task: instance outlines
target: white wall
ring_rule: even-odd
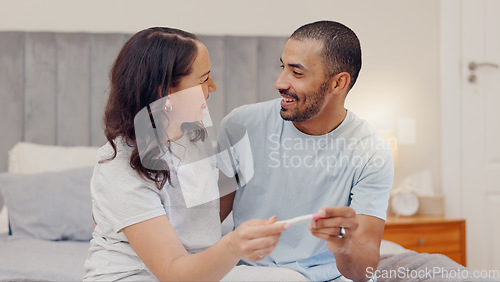
[[[151,26],[169,26],[184,29],[197,34],[214,35],[272,35],[287,36],[302,24],[322,19],[336,20],[352,28],[358,35],[362,44],[364,64],[357,84],[349,95],[346,106],[381,129],[396,130],[397,119],[410,118],[416,121],[416,140],[414,144],[400,145],[396,184],[405,176],[428,168],[432,173],[435,186],[440,190],[441,176],[441,146],[439,105],[440,87],[440,22],[439,1],[431,0],[353,0],[349,1],[327,0],[302,1],[298,0],[213,0],[209,1],[195,0],[179,0],[175,1],[155,0],[134,1],[130,0],[89,0],[85,1],[65,0],[0,0],[0,30],[111,32],[133,33]]]

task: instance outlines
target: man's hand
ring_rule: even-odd
[[[314,219],[309,225],[312,235],[313,235],[326,241],[327,247],[334,253],[342,252],[343,253],[349,252],[348,246],[353,234],[358,228],[359,225],[356,217],[356,213],[352,208],[343,206],[341,207],[325,207],[319,210]],[[343,227],[346,233],[340,239],[339,236]]]
[[[337,267],[344,277],[357,281],[365,281],[369,279],[368,269],[376,269],[378,265],[380,256],[380,244],[384,229],[384,220],[373,216],[358,214],[350,207],[323,207],[318,212],[309,226],[312,235],[325,240],[328,248],[334,255],[337,263]],[[345,230],[345,234],[339,239],[340,230],[343,226]]]

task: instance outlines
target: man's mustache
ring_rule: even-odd
[[[294,93],[288,90],[282,89],[280,90],[278,90],[280,94],[282,94],[290,97],[298,101],[299,101],[299,100],[298,96]]]

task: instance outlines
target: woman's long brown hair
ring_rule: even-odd
[[[115,141],[116,137],[122,137],[127,145],[134,148],[130,158],[130,166],[137,171],[142,178],[155,182],[157,188],[161,189],[170,178],[170,171],[167,166],[164,170],[151,170],[144,167],[141,162],[136,142],[134,127],[134,117],[140,110],[168,93],[170,88],[178,86],[181,78],[191,73],[191,67],[197,55],[199,39],[193,34],[173,28],[154,27],[138,32],[127,41],[121,50],[111,70],[110,77],[111,82],[109,98],[105,110],[104,118],[105,136],[115,152],[107,161],[114,159],[117,153]]]

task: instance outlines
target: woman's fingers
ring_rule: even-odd
[[[289,227],[287,224],[274,224],[278,220],[274,217],[266,220],[258,219],[250,220],[240,225],[234,232],[236,232],[243,257],[250,260],[255,261],[259,260],[266,256],[274,250],[279,240],[282,231]]]
[[[248,242],[248,248],[249,250],[253,250],[267,248],[273,246],[277,244],[279,240],[280,235],[273,235],[271,236],[264,237],[253,239],[249,241]]]
[[[268,237],[260,238],[249,241],[247,252],[245,257],[253,261],[261,260],[272,252],[276,246],[279,240],[279,236],[275,235]]]
[[[252,220],[242,224],[247,228],[243,228],[241,233],[243,237],[247,239],[251,239],[269,236],[274,235],[281,234],[281,232],[289,228],[289,225],[285,223],[275,224],[276,220]]]

